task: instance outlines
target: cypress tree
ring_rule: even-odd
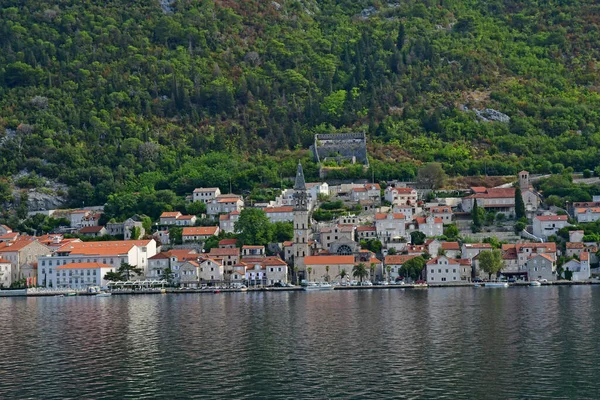
[[[517,220],[522,218],[526,216],[526,212],[524,202],[522,197],[522,193],[520,187],[517,186],[515,190],[515,215]]]
[[[476,229],[481,227],[481,222],[478,208],[479,208],[478,204],[476,199],[472,199],[474,200],[472,211],[472,217],[473,225]]]
[[[401,23],[399,27],[398,35],[397,39],[397,43],[396,45],[398,50],[402,49],[405,39],[405,28],[404,24]]]

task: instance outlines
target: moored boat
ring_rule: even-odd
[[[537,287],[541,286],[541,282],[537,281],[531,281],[530,284],[530,286]]]
[[[509,287],[509,286],[508,282],[487,282],[483,285],[486,287],[491,288],[504,288]]]
[[[108,297],[112,295],[111,293],[107,292],[99,292],[94,295],[97,297]]]
[[[333,290],[334,286],[326,282],[309,282],[303,289],[306,291],[320,291]]]

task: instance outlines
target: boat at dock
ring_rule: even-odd
[[[326,282],[309,282],[303,289],[306,291],[322,291],[333,290],[334,286]]]
[[[508,282],[486,282],[484,285],[484,287],[489,288],[504,288],[509,287],[509,286]]]
[[[530,286],[537,287],[541,286],[541,282],[537,281],[531,281],[530,284]]]
[[[111,293],[107,292],[99,292],[94,295],[97,297],[108,297],[112,295]]]

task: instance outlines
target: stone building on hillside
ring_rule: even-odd
[[[367,157],[366,135],[363,131],[358,133],[315,134],[314,143],[311,148],[317,163],[321,163],[327,161],[349,161],[353,164],[357,163],[361,163],[368,166],[369,164]]]

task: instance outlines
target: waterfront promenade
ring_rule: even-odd
[[[239,288],[213,288],[209,287],[202,289],[176,288],[171,288],[127,289],[119,289],[106,291],[114,295],[186,294],[208,294],[229,293],[252,292],[284,292],[303,291],[302,286],[295,286],[293,287],[261,287]],[[446,284],[438,283],[424,285],[420,284],[388,285],[358,286],[336,286],[333,290],[338,290],[349,291],[411,289],[425,289],[467,287],[477,288],[480,284],[466,283],[450,283]],[[86,296],[95,296],[97,293],[89,293],[83,290],[79,291],[70,289],[64,290],[39,288],[32,288],[28,289],[6,290],[0,290],[0,298],[5,297],[46,297],[71,295]],[[593,280],[585,281],[555,281],[542,283],[542,286],[562,286],[585,285],[600,285],[600,280]],[[530,286],[529,282],[516,282],[509,283],[509,287],[525,287]]]

